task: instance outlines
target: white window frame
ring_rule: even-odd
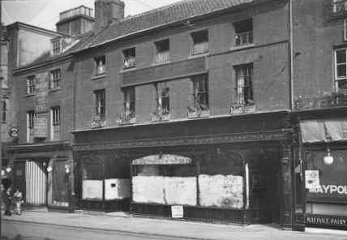
[[[27,111],[26,116],[27,114],[27,142],[30,143],[34,142],[34,137],[33,133],[34,129],[35,113],[34,111]]]
[[[50,72],[50,89],[60,89],[61,75],[61,69],[59,68],[57,69],[55,69]]]
[[[334,52],[334,83],[335,91],[339,91],[338,82],[340,81],[344,81],[344,79],[347,83],[347,47],[343,48],[335,49]],[[344,63],[340,63],[339,65],[345,65],[346,70],[345,71],[345,76],[339,77],[338,78],[338,73],[337,66],[338,68],[337,57],[337,52],[343,50],[345,51],[345,58],[346,58]]]
[[[50,134],[52,142],[54,140],[60,140],[60,135],[61,127],[60,129],[61,123],[61,110],[60,106],[54,106],[56,107],[52,107],[50,113],[51,111],[51,129],[51,134]]]

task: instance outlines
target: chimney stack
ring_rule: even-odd
[[[109,23],[112,21],[119,21],[124,18],[124,9],[125,5],[123,1],[119,0],[95,0],[95,31],[98,31],[104,27]]]

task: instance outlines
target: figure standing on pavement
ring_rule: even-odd
[[[21,198],[23,198],[22,194],[17,187],[15,194],[14,192],[13,199],[15,204],[15,208],[14,213],[19,214],[17,215],[21,215],[21,206],[23,199]]]
[[[7,216],[11,216],[11,205],[12,201],[11,194],[11,187],[8,187],[4,189],[3,196],[5,207],[5,215]]]

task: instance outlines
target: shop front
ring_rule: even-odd
[[[83,209],[107,211],[128,210],[134,214],[205,221],[236,222],[245,224],[261,222],[272,222],[291,227],[292,194],[291,169],[291,135],[286,112],[279,113],[248,115],[210,119],[193,120],[181,122],[169,122],[147,125],[75,131],[74,157],[76,161],[76,209]]]
[[[308,227],[339,229],[347,230],[347,149],[346,145],[347,137],[347,118],[342,115],[335,114],[336,118],[332,118],[322,117],[322,113],[313,112],[307,117],[303,117],[299,120],[300,132],[300,142],[298,146],[295,174],[296,180],[296,200],[294,229],[303,230]],[[325,117],[331,115],[325,114]]]
[[[54,144],[42,144],[16,145],[8,146],[9,157],[12,170],[12,187],[14,190],[18,188],[20,192],[22,192],[25,205],[32,207],[38,207],[43,206],[53,210],[61,210],[70,211],[72,207],[71,184],[73,177],[71,173],[73,168],[72,153],[69,143]]]

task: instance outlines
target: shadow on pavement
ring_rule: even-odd
[[[5,236],[1,236],[1,240],[23,240],[27,239],[21,236],[22,235],[17,235],[17,236],[13,238],[9,238]],[[45,238],[42,240],[54,240],[50,238],[49,238]]]

